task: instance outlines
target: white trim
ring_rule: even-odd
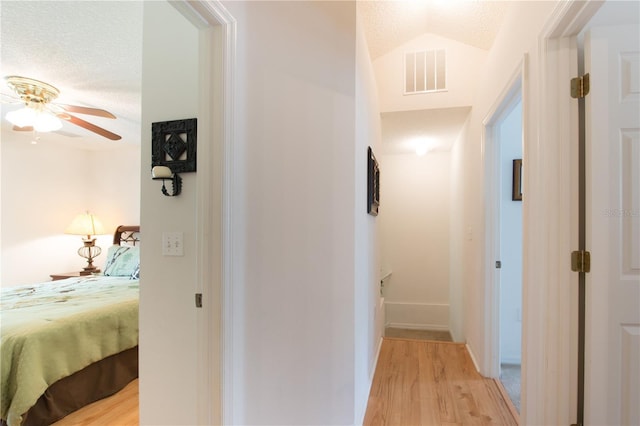
[[[384,303],[387,305],[401,305],[414,306],[435,307],[441,307],[439,308],[446,307],[448,310],[449,304],[437,303],[432,303],[410,302],[401,302],[385,301]]]
[[[500,361],[500,364],[521,365],[521,358],[517,358],[502,357]]]
[[[471,348],[469,345],[470,344],[465,344],[465,346],[470,357],[473,363],[476,370],[477,371],[480,373],[481,371],[477,362],[476,357],[475,357]]]
[[[204,93],[215,94],[208,99],[201,100],[201,111],[207,111],[212,121],[202,120],[213,140],[219,140],[218,144],[201,144],[199,156],[209,167],[199,170],[200,174],[205,173],[198,188],[196,212],[196,232],[198,236],[197,287],[203,294],[204,302],[203,315],[198,315],[197,326],[200,340],[197,357],[199,376],[198,390],[197,417],[199,424],[234,424],[234,350],[232,338],[233,322],[233,290],[232,204],[233,187],[234,95],[234,85],[236,46],[236,21],[219,1],[182,1],[173,3],[200,31],[201,39],[209,52],[201,50],[199,58],[207,64],[200,74],[200,83]],[[222,162],[216,158],[221,151],[223,158]],[[221,239],[220,243],[215,245],[216,236]],[[215,266],[221,269],[216,275]],[[221,72],[210,72],[214,68]]]
[[[484,263],[485,313],[484,324],[485,330],[484,363],[480,371],[487,377],[498,378],[500,373],[499,310],[500,296],[499,285],[500,275],[495,267],[495,262],[500,260],[500,202],[499,191],[495,188],[500,188],[499,157],[500,153],[499,142],[495,135],[498,125],[514,107],[517,101],[521,100],[523,107],[522,119],[523,135],[523,147],[526,146],[524,130],[526,121],[525,106],[528,100],[525,96],[525,72],[528,63],[526,54],[519,63],[508,81],[483,120],[483,129],[481,137],[481,149],[484,167],[485,192],[484,197],[485,206],[484,211],[485,224],[484,235],[485,256]],[[525,178],[524,185],[528,184]],[[528,192],[524,187],[523,192]]]
[[[405,323],[389,322],[385,324],[385,328],[398,328],[416,330],[424,330],[445,331],[449,331],[448,326],[441,325],[437,324],[427,324]]]
[[[378,361],[384,338],[380,337],[375,358],[373,364],[374,367],[371,372],[369,376],[368,384],[367,389],[367,395],[369,396],[370,394],[376,369],[378,364]],[[369,398],[368,396],[363,402],[364,406],[362,406],[356,411],[355,420],[355,425],[361,425],[364,423],[364,419],[366,412],[368,406]]]
[[[449,304],[421,303],[399,302],[390,302],[385,300],[384,304],[385,308],[385,326],[416,329],[445,330],[449,329]]]
[[[531,143],[526,147],[525,154],[530,160],[525,172],[525,181],[529,186],[525,190],[531,202],[524,209],[526,239],[524,258],[523,319],[529,322],[523,328],[528,337],[523,340],[523,391],[521,421],[525,424],[568,424],[576,422],[576,334],[575,319],[577,274],[571,274],[568,262],[570,251],[577,246],[577,228],[574,220],[577,210],[577,198],[572,186],[576,180],[575,170],[577,156],[574,145],[577,131],[576,109],[568,93],[569,79],[577,73],[577,58],[573,37],[580,31],[603,2],[599,1],[586,2],[571,0],[558,3],[538,38],[539,63],[536,75],[539,79],[538,90],[538,124],[525,132],[531,136]]]

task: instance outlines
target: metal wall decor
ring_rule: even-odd
[[[166,196],[175,196],[180,194],[182,186],[182,181],[178,173],[196,172],[197,120],[197,118],[152,123],[152,178],[163,180],[162,193]],[[173,187],[171,192],[167,191],[164,180],[171,179]]]
[[[196,172],[196,150],[197,128],[197,118],[152,123],[152,167],[157,166],[166,166],[170,168],[173,173]]]

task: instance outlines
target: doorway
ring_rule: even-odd
[[[500,369],[499,378],[518,412],[520,411],[522,308],[522,238],[523,234],[522,221],[522,100],[518,95],[510,104],[496,126],[496,141],[500,158],[499,163],[500,181],[498,186],[500,207],[499,240],[499,258],[500,264],[499,275],[499,357]]]
[[[522,255],[523,241],[523,202],[524,197],[523,160],[523,71],[526,64],[523,60],[484,121],[484,161],[486,185],[485,200],[485,250],[486,322],[486,357],[488,364],[485,369],[487,376],[500,379],[515,408],[520,412],[521,387],[523,271]]]

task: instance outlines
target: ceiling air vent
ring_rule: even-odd
[[[405,87],[404,95],[435,92],[446,90],[446,57],[444,48],[436,50],[431,50],[406,53],[405,58]]]

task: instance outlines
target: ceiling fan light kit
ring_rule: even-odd
[[[121,136],[67,113],[71,112],[115,119],[114,115],[107,111],[101,109],[71,105],[67,105],[52,103],[61,92],[55,87],[42,81],[20,76],[5,76],[8,87],[12,89],[18,96],[20,101],[25,105],[21,110],[7,112],[6,119],[14,125],[14,130],[23,131],[51,132],[60,129],[64,120],[111,140],[120,140]]]
[[[30,107],[25,107],[15,111],[11,111],[6,114],[6,119],[18,128],[26,128],[31,127],[38,132],[49,132],[61,129],[62,127],[62,122],[57,117],[46,111],[38,111],[37,109]]]

